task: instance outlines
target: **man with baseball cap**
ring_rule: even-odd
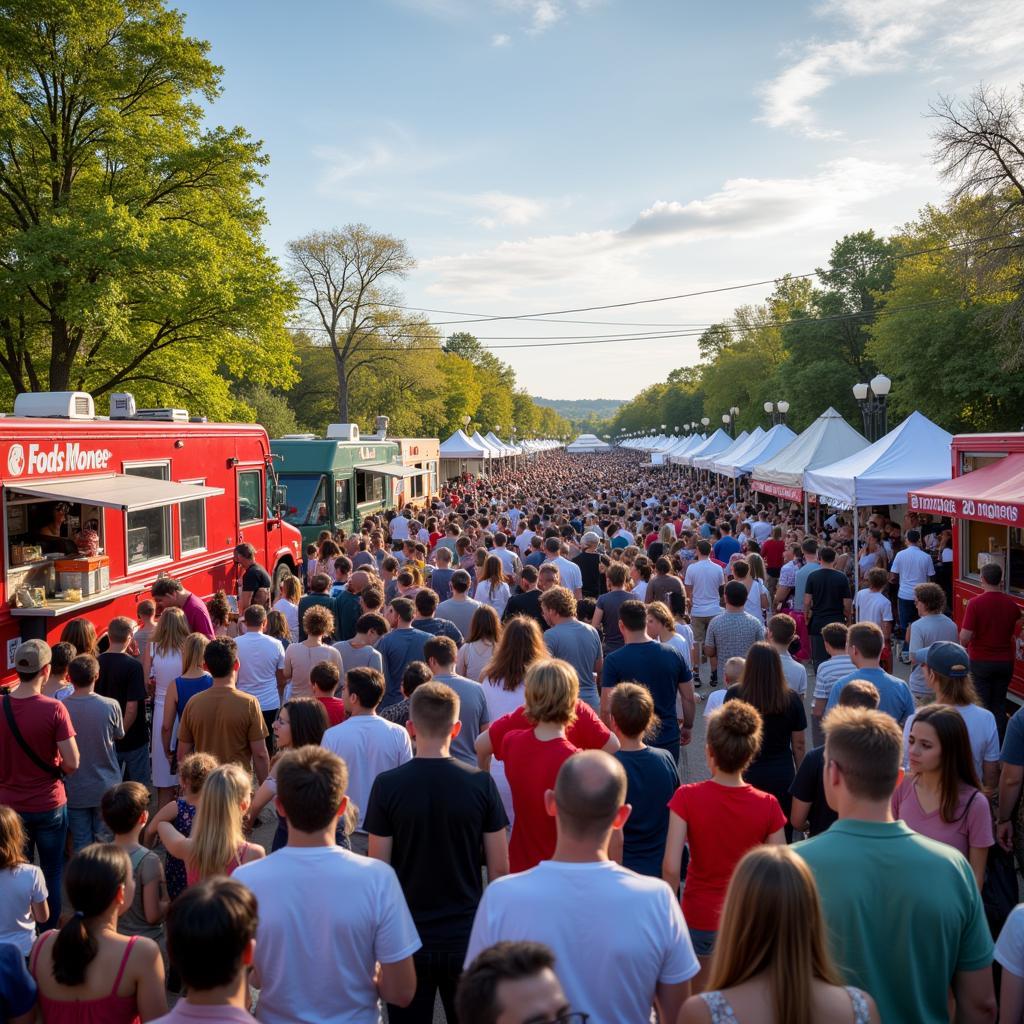
[[[61,912],[61,881],[64,851],[68,827],[67,799],[62,778],[79,768],[79,754],[71,719],[63,703],[40,693],[50,674],[51,650],[43,640],[33,639],[21,643],[15,651],[14,664],[19,682],[0,702],[0,803],[8,805],[19,814],[24,824],[31,856],[37,851],[47,887],[50,916],[44,928],[56,928]]]

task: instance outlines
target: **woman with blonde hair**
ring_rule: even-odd
[[[489,555],[486,559],[481,573],[477,575],[478,582],[473,596],[478,602],[491,606],[496,612],[500,619],[511,596],[510,588],[504,578],[504,568],[501,559],[494,555]]]
[[[161,612],[150,643],[142,653],[143,670],[149,690],[154,699],[153,721],[163,723],[166,695],[169,688],[183,673],[183,648],[191,632],[181,608],[169,607]],[[157,790],[157,810],[173,800],[177,779],[162,741],[156,742],[152,742],[152,781]]]
[[[298,604],[301,597],[301,584],[299,578],[289,574],[282,579],[277,600],[273,604],[272,609],[281,613],[286,619],[291,637],[297,636],[299,631]]]
[[[477,681],[481,680],[487,667],[493,659],[500,637],[502,628],[497,612],[488,605],[482,605],[474,611],[471,621],[469,634],[459,649],[456,662],[456,672],[460,675]]]
[[[165,693],[161,737],[165,755],[171,763],[173,749],[176,745],[176,727],[179,722],[185,706],[191,697],[211,687],[213,682],[212,677],[205,669],[204,656],[208,640],[205,635],[191,632],[182,645],[182,671],[168,687]]]
[[[490,729],[494,757],[504,764],[514,812],[514,821],[509,845],[510,871],[515,872],[527,870],[553,855],[557,837],[554,818],[546,813],[544,793],[554,787],[559,767],[579,749],[566,738],[566,729],[575,722],[578,694],[578,677],[574,668],[560,658],[535,661],[526,673],[524,688],[526,716],[534,728]]]
[[[334,615],[323,605],[314,605],[306,609],[301,623],[306,634],[305,640],[289,644],[285,652],[284,676],[291,684],[290,694],[292,698],[314,696],[310,676],[311,669],[320,662],[329,661],[336,665],[341,676],[345,673],[341,653],[331,645],[324,642],[324,637],[333,635],[335,626]]]
[[[251,787],[248,774],[234,763],[220,766],[210,773],[203,784],[202,795],[190,836],[184,837],[170,822],[160,821],[157,831],[167,852],[185,862],[188,885],[218,875],[231,875],[240,865],[265,857],[265,852],[261,846],[246,842],[243,830],[243,821],[250,802]]]
[[[824,919],[813,874],[801,858],[783,845],[751,849],[738,864],[729,886],[721,919],[720,938],[711,966],[708,991],[687,1000],[678,1018],[678,1024],[812,1024],[821,1020],[834,1024],[878,1024],[880,1018],[872,996],[856,988],[844,985],[828,951]]]

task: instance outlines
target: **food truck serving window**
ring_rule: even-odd
[[[127,560],[130,567],[154,560],[171,557],[170,507],[165,505],[146,509],[132,510],[127,513]],[[170,467],[167,462],[142,465],[125,465],[124,470],[127,475],[143,477],[156,480],[169,480]]]
[[[180,547],[182,554],[205,550],[206,546],[206,503],[204,498],[182,502],[179,507],[180,539]],[[182,482],[190,483],[203,484],[204,480],[191,480]]]

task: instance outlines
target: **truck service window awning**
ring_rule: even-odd
[[[1011,454],[995,462],[951,480],[908,492],[909,508],[914,511],[925,512],[1014,527],[1024,526],[1024,454]]]
[[[424,470],[392,463],[376,463],[356,466],[356,470],[375,473],[391,477],[406,479],[422,475]]]
[[[224,493],[223,488],[164,480],[125,474],[105,474],[107,475],[45,481],[8,483],[8,490],[19,494],[48,500],[63,501],[116,509],[126,512],[141,510],[220,495]]]

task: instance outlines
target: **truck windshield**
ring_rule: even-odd
[[[287,487],[287,500],[283,517],[289,523],[296,526],[328,524],[328,517],[326,487],[326,478],[321,474],[281,474],[281,483]]]

